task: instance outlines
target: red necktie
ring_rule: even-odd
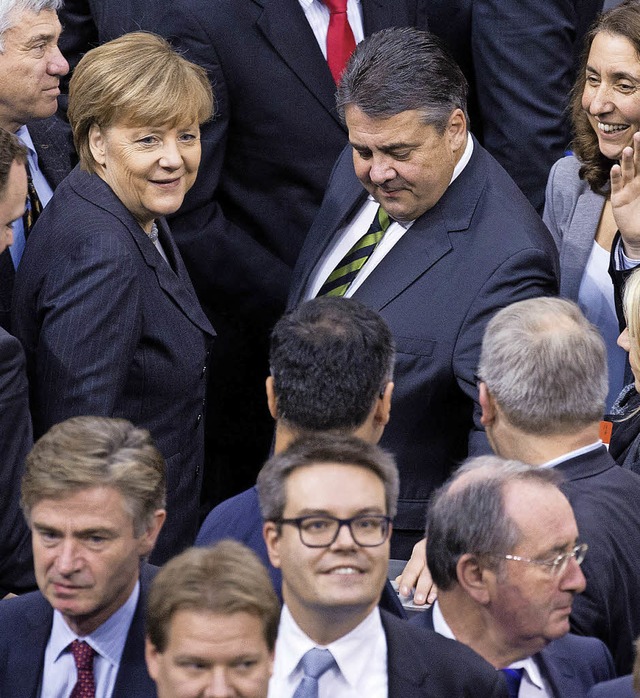
[[[355,47],[355,39],[347,17],[347,0],[322,0],[330,12],[330,18],[327,36],[327,61],[334,79],[337,84]]]
[[[85,642],[75,640],[70,644],[70,649],[76,665],[77,671],[77,680],[69,698],[95,698],[95,682],[93,672],[93,662],[95,650]]]

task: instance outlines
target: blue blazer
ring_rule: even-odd
[[[502,675],[470,648],[458,642],[444,638],[432,631],[421,629],[384,611],[380,611],[387,642],[388,674],[388,698],[508,698],[507,688]]]
[[[39,437],[52,425],[74,415],[97,415],[126,418],[149,431],[167,463],[167,520],[151,560],[161,563],[194,542],[197,529],[204,446],[202,419],[209,348],[214,333],[199,304],[181,258],[163,219],[159,221],[160,240],[170,262],[166,263],[138,223],[102,179],[76,168],[55,192],[30,235],[16,275],[12,321],[15,332],[26,352],[35,437]]]
[[[352,296],[382,314],[395,337],[397,354],[394,378],[393,415],[380,443],[397,456],[401,486],[395,528],[416,531],[415,543],[422,533],[429,495],[467,455],[490,451],[480,423],[476,372],[484,327],[495,311],[518,300],[558,293],[558,254],[550,234],[525,197],[497,162],[475,140],[473,154],[464,170],[432,208],[420,216]],[[295,269],[289,301],[290,308],[304,300],[306,287],[315,267],[340,230],[360,208],[368,195],[354,174],[351,148],[346,148],[337,162],[321,209],[309,233]]]
[[[568,634],[550,643],[533,657],[537,663],[543,676],[548,682],[556,698],[583,698],[591,686],[615,677],[614,665],[610,654],[605,645],[598,639]],[[433,630],[433,611],[431,607],[424,612],[416,615],[409,622],[425,629]]]
[[[0,603],[0,697],[5,698],[38,698],[42,679],[44,656],[53,620],[53,609],[47,600],[38,591]],[[156,698],[155,685],[147,672],[144,654],[145,642],[144,620],[148,590],[158,568],[143,563],[140,575],[140,594],[124,648],[112,696],[116,698]]]
[[[0,598],[10,592],[19,593],[36,589],[30,534],[19,504],[20,490],[25,458],[31,448],[33,441],[24,353],[19,341],[0,328],[0,490],[2,502],[0,510]]]
[[[634,642],[640,633],[640,561],[637,556],[640,545],[640,476],[617,465],[605,447],[596,450],[558,464],[554,469],[565,478],[560,487],[569,500],[574,511],[580,538],[590,546],[582,566],[587,582],[586,592],[575,596],[571,617],[572,632],[601,639],[608,647],[615,661],[617,675],[623,675],[632,672],[634,657]]]
[[[598,684],[588,691],[587,698],[637,698],[638,694],[633,690],[633,675],[628,675],[620,678]]]

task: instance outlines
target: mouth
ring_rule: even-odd
[[[618,133],[624,131],[628,130],[631,126],[624,124],[614,124],[599,122],[597,122],[597,128],[601,133],[610,134]]]
[[[181,185],[182,180],[182,176],[179,177],[163,179],[149,180],[153,185],[158,187],[164,190],[173,190],[179,188]]]
[[[333,567],[325,571],[324,573],[330,575],[348,576],[349,575],[360,575],[365,573],[365,571],[359,568],[353,566],[344,565],[340,566]]]

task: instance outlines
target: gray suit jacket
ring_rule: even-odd
[[[586,181],[579,178],[580,161],[574,156],[559,159],[551,169],[546,190],[546,198],[543,219],[553,236],[560,252],[560,295],[567,298],[577,301],[581,280],[592,249],[594,237],[605,202],[605,197],[593,192]]]

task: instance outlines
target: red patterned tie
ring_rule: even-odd
[[[75,640],[70,644],[70,649],[76,665],[77,671],[77,680],[69,698],[95,698],[95,682],[93,672],[93,662],[95,650],[85,642]]]
[[[355,47],[355,39],[347,17],[347,0],[322,0],[330,12],[330,19],[327,36],[327,61],[336,84],[338,83],[349,58]]]

